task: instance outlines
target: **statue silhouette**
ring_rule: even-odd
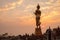
[[[36,24],[37,28],[40,27],[41,22],[40,21],[41,12],[40,9],[39,11],[40,7],[38,3],[37,9],[34,14],[36,15]]]

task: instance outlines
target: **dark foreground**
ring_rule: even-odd
[[[58,27],[59,28],[54,28],[52,31],[50,28],[46,30],[46,31],[42,36],[41,38],[41,36],[37,36],[33,34],[29,35],[28,34],[22,35],[13,36],[9,36],[8,33],[7,33],[0,35],[0,40],[60,40],[60,28]]]

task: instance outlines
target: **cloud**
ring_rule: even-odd
[[[41,10],[51,9],[53,6],[47,6],[45,7],[41,7]]]
[[[18,0],[18,1],[6,4],[4,7],[0,8],[0,11],[6,11],[16,8],[16,7],[21,5],[23,1],[24,0]]]
[[[51,11],[50,13],[46,14],[41,14],[44,16],[41,17],[41,21],[43,25],[47,25],[46,24],[48,25],[53,24],[58,24],[60,21],[59,17],[60,15],[58,11]]]
[[[34,5],[30,4],[26,6],[24,10],[24,12],[26,12],[30,11],[35,8],[36,5]]]
[[[6,26],[8,27],[8,29],[11,29],[13,27],[12,31],[15,28],[16,25],[16,28],[18,29],[19,26],[21,29],[26,27],[30,27],[29,29],[31,28],[32,29],[31,27],[33,27],[33,28],[35,27],[35,17],[33,13],[35,11],[37,5],[36,5],[36,2],[34,2],[34,0],[32,1],[34,4],[31,3],[31,4],[29,4],[30,3],[30,1],[29,2],[26,2],[26,0],[24,0],[26,3],[23,3],[23,5],[22,5],[23,7],[21,8],[22,10],[19,10],[20,8],[16,10],[13,10],[13,12],[12,11],[8,11],[8,10],[15,9],[18,6],[18,7],[21,6],[22,3],[23,2],[23,0],[17,0],[16,2],[9,3],[3,6],[5,6],[0,8],[0,11],[8,11],[6,14],[5,12],[1,13],[2,15],[0,15],[0,24],[2,24],[2,26],[1,27],[3,27],[3,29],[1,28],[3,30],[6,28]],[[59,18],[60,17],[60,11],[59,10],[60,10],[60,1],[57,1],[57,2],[52,3],[53,2],[53,0],[49,1],[44,0],[44,2],[41,2],[39,1],[39,3],[41,7],[41,11],[43,12],[41,14],[43,14],[41,15],[41,25],[44,26],[42,27],[43,29],[45,31],[46,28],[47,28],[47,26],[49,26],[50,24],[53,24],[53,25],[56,24],[56,25],[60,23],[60,18]],[[21,30],[18,32],[21,33]],[[11,28],[9,28],[10,26]],[[14,32],[16,32],[16,30]],[[22,10],[24,10],[22,11]],[[6,24],[6,26],[5,25]],[[27,25],[27,24],[29,24]],[[23,9],[22,8],[23,8]],[[8,25],[8,26],[7,25]],[[5,27],[5,28],[4,28]],[[22,28],[21,27],[22,27]],[[28,29],[28,28],[27,28]],[[7,30],[7,29],[6,29]],[[18,30],[17,30],[18,31]],[[30,30],[31,31],[31,30]],[[9,32],[10,32],[10,31]]]

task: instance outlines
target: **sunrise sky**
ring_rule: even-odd
[[[46,30],[47,29],[48,29],[50,25],[51,28],[55,28],[59,25],[60,27],[60,0],[0,0],[0,34],[7,33],[9,33],[11,35],[26,34],[25,33],[31,34],[34,33],[35,27],[36,27],[35,24],[35,17],[34,13],[36,9],[37,4],[39,3],[39,4],[41,8],[40,11],[41,9],[41,15],[42,13],[41,18],[41,26],[43,34]]]

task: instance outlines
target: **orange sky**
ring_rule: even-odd
[[[41,8],[40,11],[41,9],[41,15],[42,13],[41,18],[41,24],[42,32],[44,33],[47,28],[49,28],[50,25],[52,29],[53,28],[54,28],[58,26],[59,25],[60,27],[60,0],[0,0],[0,34],[6,33],[10,33],[8,34],[12,35],[25,34],[26,33],[30,34],[34,33],[35,27],[36,27],[35,24],[35,17],[34,13],[36,9],[37,4],[39,3],[39,4]]]

